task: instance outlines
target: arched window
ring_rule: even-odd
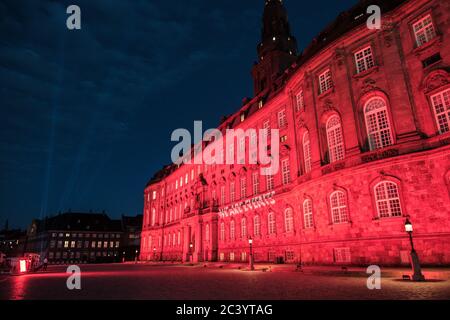
[[[235,240],[235,222],[233,219],[230,223],[230,239]]]
[[[313,228],[313,217],[312,206],[312,202],[310,199],[306,199],[303,203],[303,210],[304,224],[304,228]]]
[[[328,119],[326,126],[328,147],[329,149],[329,153],[330,163],[336,162],[345,158],[345,151],[343,138],[340,118],[336,114]]]
[[[345,193],[342,191],[334,191],[330,196],[330,204],[331,210],[332,220],[334,224],[344,223],[348,222],[347,203]]]
[[[209,225],[208,223],[205,228],[205,240],[208,241],[209,241],[210,234],[210,230]]]
[[[448,89],[431,96],[431,100],[437,125],[439,128],[439,133],[442,134],[450,131],[450,89]]]
[[[275,234],[276,232],[276,225],[275,216],[273,212],[269,212],[268,217],[268,234]]]
[[[260,217],[261,216],[258,215],[254,216],[254,236],[260,236],[261,234],[261,226]]]
[[[178,231],[178,246],[182,245],[181,244],[181,231]]]
[[[241,236],[242,238],[246,238],[247,236],[247,231],[246,218],[242,218],[241,221]]]
[[[389,146],[393,144],[393,140],[390,121],[389,120],[386,102],[382,97],[376,97],[369,100],[365,105],[364,110],[365,120],[369,143],[371,151]]]
[[[225,240],[225,225],[223,221],[220,226],[220,240],[223,241]]]
[[[306,131],[303,136],[303,154],[304,158],[305,172],[308,173],[311,171],[312,165],[311,153],[310,140],[309,132],[307,131]]]
[[[151,225],[154,226],[156,222],[156,209],[154,208],[152,208],[152,212]]]
[[[293,231],[293,224],[294,226],[293,219],[293,211],[291,208],[287,208],[284,213],[285,227],[285,232],[287,232],[288,233]]]
[[[402,216],[402,212],[399,192],[397,184],[393,182],[389,181],[384,181],[377,184],[374,189],[375,193],[375,198],[378,216],[381,218],[390,217],[395,217]]]

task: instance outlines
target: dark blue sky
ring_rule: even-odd
[[[74,211],[105,210],[112,216],[141,213],[143,188],[154,172],[170,161],[170,133],[177,128],[193,128],[193,120],[204,120],[204,127],[215,127],[222,115],[232,113],[239,108],[243,97],[252,95],[251,66],[256,57],[256,45],[259,40],[264,0],[231,1],[227,0],[147,0],[85,0],[0,0],[0,223],[9,218],[10,226],[25,227],[32,219],[70,209]],[[308,1],[286,0],[291,26],[301,49],[342,11],[351,7],[357,0],[337,0]],[[66,27],[66,7],[71,4],[80,5],[82,13],[82,31],[69,31]]]

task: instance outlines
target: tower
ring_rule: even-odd
[[[297,58],[297,43],[295,37],[291,33],[286,10],[283,4],[282,0],[266,0],[265,5],[262,22],[263,23],[261,41],[257,47],[258,57],[258,61],[254,66],[252,70],[252,74],[254,81],[254,92],[256,96],[265,89],[272,86],[273,81],[287,69]]]

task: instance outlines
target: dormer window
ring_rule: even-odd
[[[263,106],[263,102],[261,99],[258,104],[258,108],[261,109]]]
[[[243,122],[245,121],[245,115],[243,112],[240,116],[240,121]]]

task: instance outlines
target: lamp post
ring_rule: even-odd
[[[189,245],[190,250],[189,251],[189,255],[190,263],[193,263],[193,245],[192,241]]]
[[[135,262],[137,265],[138,257],[138,251],[136,248],[135,255]]]
[[[424,281],[425,279],[421,271],[420,263],[419,258],[416,251],[415,250],[413,240],[413,228],[412,224],[409,219],[408,217],[405,222],[405,230],[409,235],[410,242],[411,248],[411,263],[413,271],[413,281]]]
[[[153,260],[156,261],[156,250],[157,250],[155,246],[153,249]]]
[[[253,253],[253,239],[251,238],[249,238],[249,249],[250,253],[249,256],[249,260],[250,270],[253,271],[254,271]]]

